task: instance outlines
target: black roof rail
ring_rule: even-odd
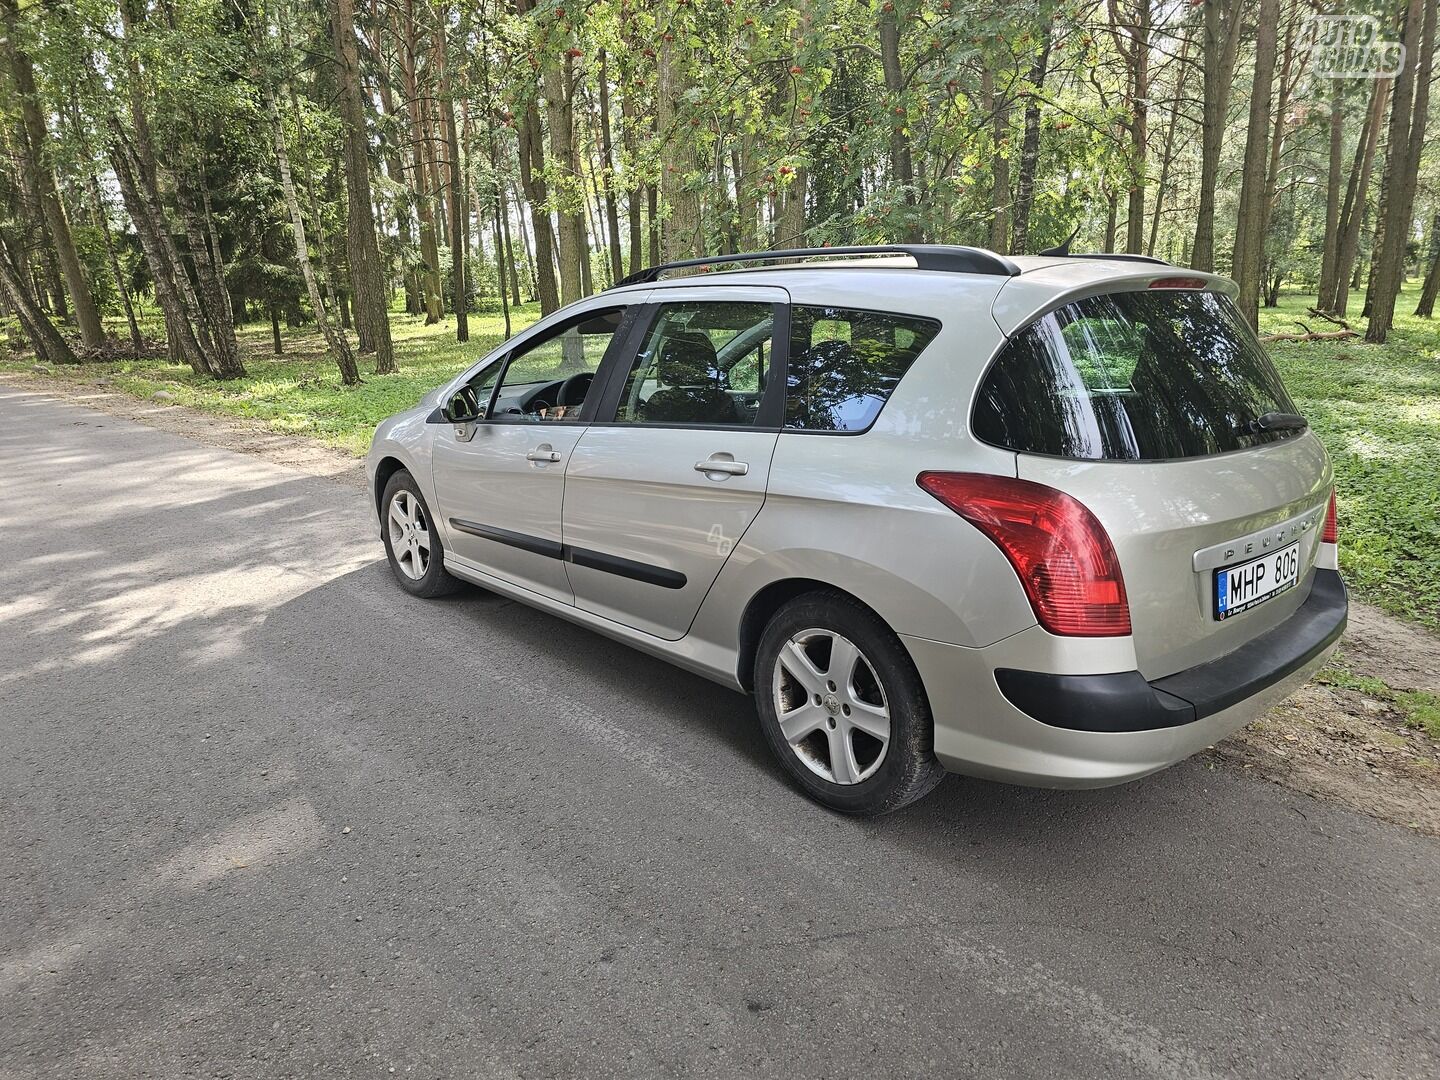
[[[811,258],[856,255],[905,255],[914,259],[917,269],[931,271],[990,275],[1010,277],[1020,274],[1020,268],[1006,257],[984,249],[949,245],[902,244],[896,245],[853,246],[775,250],[761,252],[732,254],[683,260],[647,267],[622,278],[614,287],[656,282],[663,273],[674,270],[732,263],[794,261]]]
[[[1089,259],[1102,259],[1139,262],[1169,266],[1174,265],[1167,261],[1156,257],[1137,254],[1123,253],[1077,253],[1050,249],[1036,253],[1040,256],[1044,256]]]

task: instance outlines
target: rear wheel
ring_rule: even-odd
[[[791,600],[774,615],[762,636],[755,661],[754,686],[762,727],[773,751],[807,794],[841,812],[869,815],[885,814],[909,804],[930,791],[945,773],[933,755],[933,723],[919,675],[899,639],[879,617],[853,599],[837,592],[814,592]]]
[[[461,582],[445,571],[443,545],[431,519],[428,507],[412,475],[403,469],[394,474],[387,483],[381,502],[382,535],[390,567],[400,586],[413,595],[428,598],[449,594],[461,586]]]

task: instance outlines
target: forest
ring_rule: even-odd
[[[927,241],[1032,253],[1072,236],[1075,250],[1141,253],[1235,277],[1250,322],[1289,285],[1312,292],[1323,332],[1363,317],[1366,341],[1385,342],[1409,277],[1421,283],[1403,302],[1429,318],[1440,286],[1440,155],[1427,137],[1438,3],[1416,0],[814,0],[0,0],[0,318],[47,363],[159,354],[217,381],[246,374],[235,327],[268,323],[277,353],[285,330],[307,325],[320,335],[343,384],[396,370],[391,314],[416,315],[466,341],[472,315],[537,305],[545,313],[661,260],[770,248]]]

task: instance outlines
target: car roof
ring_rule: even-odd
[[[674,276],[612,288],[603,295],[629,298],[654,292],[701,287],[779,286],[788,290],[797,301],[937,316],[951,310],[961,292],[972,302],[986,296],[993,302],[992,314],[1003,332],[1009,334],[1045,310],[1072,299],[1098,292],[1144,288],[1160,278],[1193,278],[1207,289],[1233,294],[1237,288],[1228,279],[1134,256],[1009,256],[1008,260],[1018,272],[1013,275],[918,269],[910,255],[852,257],[729,268],[686,267]]]

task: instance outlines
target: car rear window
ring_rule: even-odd
[[[1002,350],[983,381],[972,419],[973,433],[985,442],[1022,452],[1089,460],[1145,460],[1187,458],[1227,452],[1294,436],[1295,430],[1256,432],[1251,423],[1266,413],[1296,411],[1274,367],[1227,297],[1198,289],[1111,293],[1085,298],[1046,314],[1017,334]]]
[[[917,317],[841,308],[798,305],[792,307],[785,418],[786,428],[825,431],[864,431],[872,423],[902,377],[941,328],[937,321]]]

